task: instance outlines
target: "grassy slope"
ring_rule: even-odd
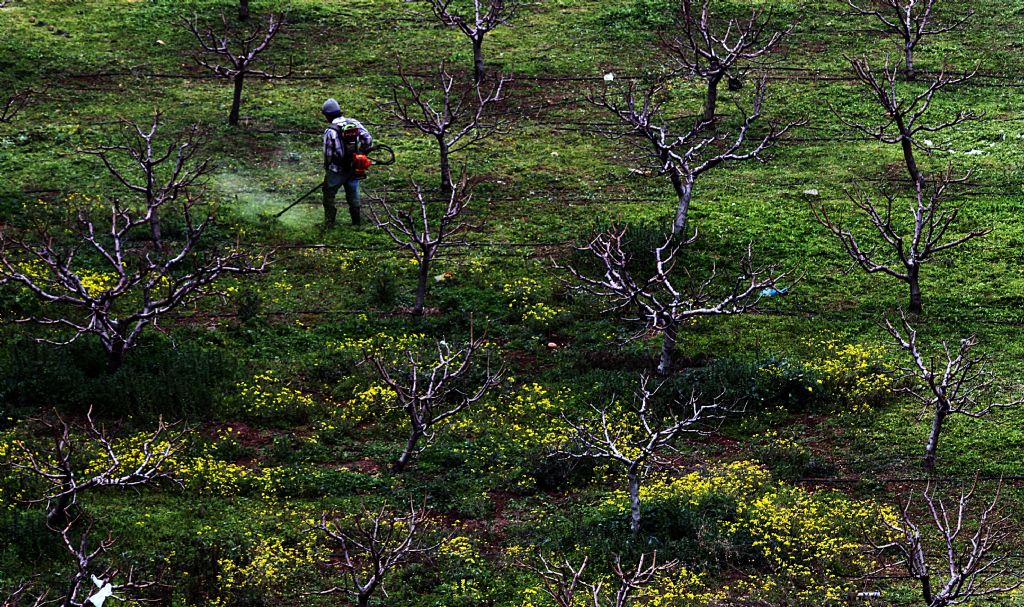
[[[84,1],[16,2],[0,11],[2,86],[49,85],[44,102],[27,110],[0,138],[0,195],[38,187],[106,194],[117,190],[94,164],[65,153],[107,137],[111,116],[141,118],[159,104],[172,126],[197,121],[214,128],[213,149],[222,168],[214,183],[226,218],[240,222],[259,241],[318,242],[316,207],[301,209],[278,226],[255,222],[252,211],[275,211],[318,179],[319,104],[325,96],[336,96],[350,115],[365,118],[378,138],[395,146],[400,161],[365,183],[369,193],[401,187],[409,177],[432,181],[432,148],[421,139],[393,128],[376,106],[395,83],[395,56],[413,71],[426,71],[441,57],[466,66],[468,49],[458,34],[433,27],[416,5],[398,0],[287,3],[291,27],[276,49],[278,61],[293,63],[296,75],[332,77],[250,85],[243,108],[247,127],[224,128],[229,88],[204,76],[190,60],[190,40],[173,22],[193,12],[211,16],[225,2]],[[768,162],[720,168],[700,180],[691,215],[707,257],[730,259],[750,240],[758,257],[796,269],[804,279],[778,306],[784,314],[707,321],[680,341],[680,357],[813,358],[811,341],[825,336],[874,344],[884,340],[876,324],[905,298],[898,284],[854,270],[811,217],[804,190],[817,189],[823,202],[842,204],[847,188],[898,168],[898,152],[875,143],[842,140],[789,142],[773,152]],[[985,113],[986,119],[933,138],[957,154],[936,153],[927,164],[971,170],[980,192],[965,198],[961,227],[992,226],[996,231],[924,271],[929,338],[954,339],[976,331],[1006,386],[1020,385],[1021,324],[1022,148],[1024,125],[1017,114],[1024,88],[977,85],[946,94],[935,109],[949,112],[965,106]],[[591,223],[622,219],[668,220],[673,211],[667,182],[627,172],[637,161],[627,148],[591,134],[557,127],[607,119],[584,105],[554,111],[459,157],[472,173],[487,178],[474,202],[480,242],[573,242]],[[465,332],[469,313],[486,320],[514,357],[517,380],[578,389],[622,390],[633,373],[590,371],[578,362],[607,345],[605,335],[626,335],[618,323],[598,318],[586,304],[558,296],[561,287],[545,256],[565,248],[505,250],[484,247],[445,264],[457,278],[432,286],[431,300],[443,313],[419,324],[433,336]],[[322,350],[339,337],[412,330],[409,318],[359,313],[375,309],[366,275],[395,274],[403,297],[413,277],[407,264],[388,261],[381,234],[344,229],[323,237],[331,244],[369,248],[346,255],[348,269],[285,255],[264,284],[264,309],[271,323],[249,334],[230,330],[215,338],[184,321],[174,330],[185,339],[220,345],[250,370],[269,368],[313,393],[345,399],[353,388]],[[528,5],[513,29],[497,31],[487,42],[489,65],[521,75],[566,76],[637,73],[649,69],[656,48],[643,23],[621,19],[612,32],[603,16],[624,2],[552,0]],[[915,420],[913,405],[897,402],[876,413],[800,428],[844,472],[868,477],[913,474],[927,424]],[[861,29],[864,23],[844,15],[840,2],[780,2],[779,19],[798,19],[785,64],[844,72],[843,56],[867,53],[877,62],[893,45]],[[978,63],[985,72],[1013,73],[1021,38],[1019,3],[981,2],[968,30],[927,43],[918,64],[934,68],[945,58],[958,67]],[[942,469],[950,476],[1020,474],[1021,412],[1012,412],[1000,424],[953,422],[942,446]],[[796,135],[804,139],[850,135],[825,107],[830,102],[853,114],[871,114],[870,102],[847,83],[773,80],[766,114],[812,121]],[[489,500],[478,498],[490,481],[444,471],[444,444],[432,465],[429,457],[410,480],[383,480],[410,494],[426,491],[461,515],[490,519]],[[331,464],[368,459],[386,462],[396,443],[382,431],[322,453],[272,451],[263,442],[288,440],[289,431],[266,429],[259,445],[268,464],[293,459]],[[500,286],[522,276],[539,277],[550,300],[570,310],[558,326],[524,326],[506,310]],[[582,84],[523,81],[511,88],[519,105],[580,97]],[[204,520],[221,520],[218,503],[197,519],[187,518],[160,545],[177,546]],[[165,498],[153,504],[166,517],[192,509],[186,499]],[[682,87],[679,107],[693,107],[699,90]],[[294,499],[295,508],[315,507],[314,494]],[[92,78],[84,74],[134,70],[139,74]],[[554,354],[543,346],[551,338],[568,346]],[[189,79],[144,77],[145,73],[188,74]],[[40,20],[71,33],[69,38],[55,35]],[[280,4],[256,2],[257,15]],[[342,491],[332,498],[344,504],[352,499]],[[782,428],[803,420],[774,420]],[[634,345],[651,353],[657,343]],[[737,97],[726,92],[723,109]],[[706,457],[720,456],[708,445]]]

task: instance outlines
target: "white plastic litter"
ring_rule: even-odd
[[[112,597],[116,599],[118,597],[113,597],[113,586],[107,581],[102,580],[93,575],[91,577],[93,582],[99,590],[87,599],[89,603],[91,603],[96,607],[102,607],[106,599]]]

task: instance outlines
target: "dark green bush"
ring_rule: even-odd
[[[219,350],[183,343],[176,348],[167,340],[155,338],[129,353],[123,366],[112,375],[105,372],[106,355],[93,340],[83,339],[63,347],[37,343],[25,336],[17,336],[0,347],[0,417],[5,417],[16,410],[43,407],[54,407],[60,410],[80,413],[92,406],[100,417],[136,416],[154,418],[161,415],[170,419],[202,419],[210,416],[223,393],[235,382],[237,372],[235,362]]]

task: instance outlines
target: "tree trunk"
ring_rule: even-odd
[[[934,470],[936,457],[937,448],[943,423],[948,413],[944,407],[936,411],[931,430],[929,436],[923,465],[926,470],[930,471]]]
[[[229,124],[233,126],[238,124],[239,120],[240,109],[245,72],[239,72],[234,78],[234,86],[233,99],[229,117]]]
[[[718,92],[718,87],[723,75],[720,73],[709,77],[703,114],[703,121],[707,123],[713,123],[716,115]]]
[[[106,368],[107,374],[113,374],[119,370],[123,363],[125,350],[125,342],[120,338],[115,336],[107,351],[107,364]]]
[[[897,127],[902,135],[901,140],[901,144],[906,166],[912,182],[917,186],[923,184],[923,176],[919,169],[914,156],[913,144],[902,117],[897,114],[895,120]]]
[[[916,76],[913,58],[913,52],[914,48],[912,44],[906,42],[905,47],[905,75],[908,80],[914,80]]]
[[[482,82],[485,74],[483,54],[482,51],[483,36],[481,35],[472,39],[474,59],[474,83],[478,85]]]
[[[677,211],[675,219],[673,223],[673,234],[677,235],[685,232],[688,212],[692,196],[693,182],[692,177],[685,180],[674,172],[670,173],[672,182],[677,195],[678,203]]]
[[[154,208],[150,216],[151,237],[156,246],[162,249],[162,232],[160,218],[158,209]]]
[[[677,323],[673,321],[668,324],[663,332],[663,343],[661,355],[657,369],[657,373],[662,376],[666,376],[670,373],[672,365],[672,353],[676,345],[677,333]]]
[[[357,597],[358,603],[358,607],[368,607],[369,605],[371,593],[369,592],[360,592]]]
[[[629,488],[631,511],[630,530],[634,535],[638,533],[640,529],[640,499],[639,495],[640,479],[638,471],[631,471],[628,475]]]
[[[439,148],[439,152],[441,179],[441,193],[446,196],[451,194],[454,188],[452,173],[450,162],[450,149],[442,134],[442,136],[437,137]]]
[[[425,297],[429,272],[430,259],[425,254],[420,263],[419,274],[414,306],[412,314],[419,316],[424,314]]]
[[[239,19],[243,21],[249,19],[249,0],[240,0],[239,11]]]
[[[923,310],[922,300],[919,279],[920,266],[916,266],[908,272],[909,296],[908,311],[914,314],[920,314]]]
[[[919,578],[922,588],[922,595],[925,602],[928,607],[931,607],[933,599],[933,596],[930,583],[930,575],[924,575]]]
[[[411,433],[407,441],[407,445],[398,459],[391,468],[395,472],[402,472],[408,465],[411,461],[418,441],[423,435],[423,429],[416,427]]]

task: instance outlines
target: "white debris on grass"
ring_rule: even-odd
[[[816,189],[808,189],[803,191],[804,196],[805,195],[812,196],[818,196],[820,192]]]
[[[613,81],[615,77],[614,73],[610,72],[605,74],[603,78],[605,82],[606,81]]]

